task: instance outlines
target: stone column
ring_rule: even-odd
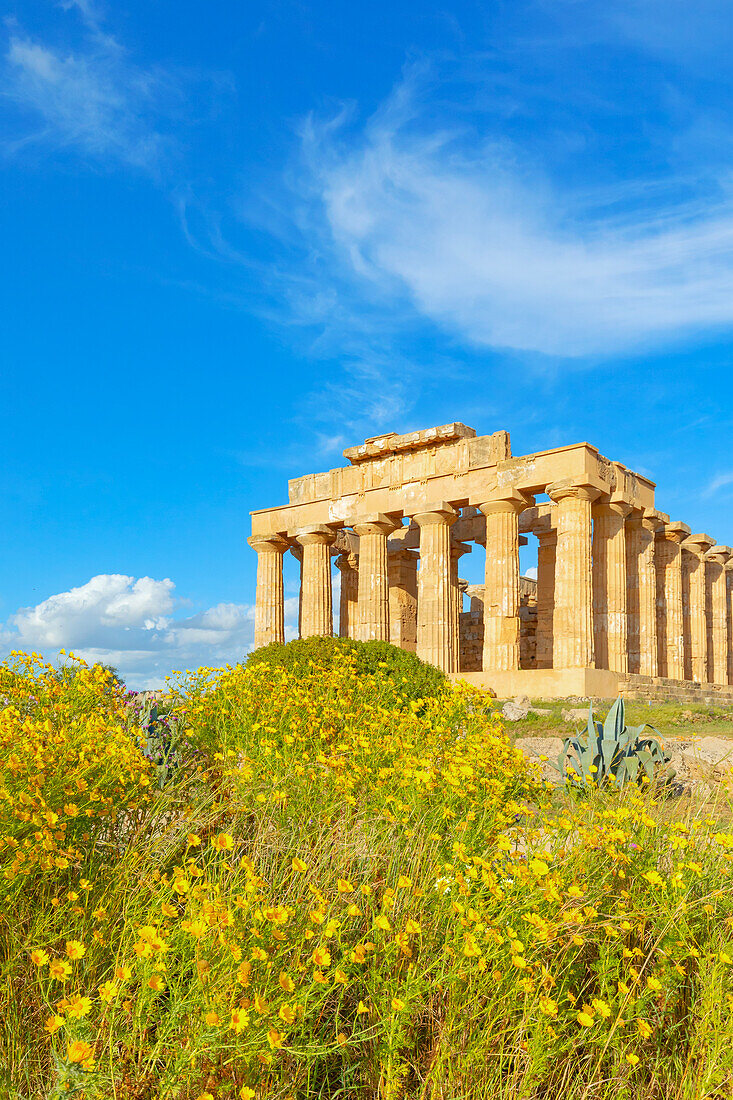
[[[639,549],[637,562],[638,574],[639,634],[639,674],[656,678],[659,674],[658,651],[657,602],[657,584],[655,552],[655,533],[664,521],[663,515],[653,510],[647,510],[642,514],[638,531]]]
[[[689,638],[691,677],[695,683],[709,683],[708,656],[706,598],[706,570],[705,555],[715,541],[708,536],[703,534],[692,534],[682,542],[683,551],[687,551],[688,565]]]
[[[556,482],[547,487],[547,493],[557,505],[557,547],[556,551],[553,662],[553,669],[594,667],[593,611],[592,594],[592,502],[600,495],[598,489],[586,484]]]
[[[483,671],[500,671],[520,669],[520,643],[519,538],[518,519],[520,512],[534,504],[534,499],[515,490],[496,491],[479,509],[486,516],[486,565],[485,569]]]
[[[628,672],[627,568],[625,519],[632,507],[627,502],[606,500],[597,502],[593,509],[593,587],[595,666],[624,674]]]
[[[727,617],[728,667],[728,683],[733,685],[733,557],[726,564]]]
[[[682,606],[683,610],[683,679],[687,681],[693,681],[692,666],[692,644],[691,635],[692,631],[690,613],[690,594],[691,574],[694,567],[694,557],[681,545]]]
[[[553,623],[557,533],[548,516],[546,525],[535,527],[534,531],[538,540],[537,609],[536,664],[536,668],[551,668],[553,663]]]
[[[390,643],[414,653],[416,649],[417,633],[417,567],[418,555],[416,551],[398,545],[393,547],[388,541],[388,558],[390,617]]]
[[[413,517],[420,528],[420,562],[418,588],[417,656],[448,673],[453,670],[457,640],[454,636],[454,623],[451,600],[450,565],[450,528],[458,518],[458,512],[447,502],[438,502]]]
[[[267,537],[252,536],[248,540],[249,545],[258,553],[257,568],[254,645],[257,648],[273,643],[283,644],[285,639],[284,621],[283,556],[288,544],[288,540],[277,535]]]
[[[333,632],[332,588],[331,577],[330,548],[335,539],[335,532],[326,525],[315,525],[299,530],[296,534],[296,540],[303,550],[301,592],[301,617],[300,634],[303,639],[312,636],[332,636]]]
[[[639,560],[641,553],[642,537],[642,512],[634,509],[626,519],[626,562],[627,584],[627,626],[628,648],[628,672],[635,674],[639,674],[641,661],[640,650]]]
[[[710,604],[712,615],[712,667],[710,671],[711,681],[717,684],[728,684],[728,612],[726,566],[731,557],[730,547],[714,545],[706,554],[708,584],[710,589]]]
[[[355,532],[359,537],[359,549],[357,637],[361,641],[377,640],[390,641],[389,609],[389,592],[387,546],[387,536],[399,526],[382,513],[358,518],[352,525]]]
[[[334,562],[341,572],[339,611],[339,637],[356,638],[356,630],[358,599],[358,558],[354,552],[341,553]]]
[[[455,643],[454,650],[454,663],[453,672],[460,672],[460,617],[462,598],[459,583],[459,571],[458,562],[463,555],[471,552],[471,547],[465,543],[451,542],[451,603]]]
[[[656,539],[658,613],[658,648],[659,674],[671,679],[684,680],[684,637],[683,614],[682,561],[680,543],[691,533],[688,526],[679,522],[665,523]]]

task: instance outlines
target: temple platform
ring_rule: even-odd
[[[588,668],[564,669],[530,669],[495,672],[464,672],[450,675],[452,680],[461,679],[479,687],[492,689],[500,700],[525,695],[533,699],[551,699],[575,697],[598,699],[613,699],[620,693],[631,699],[662,701],[666,699],[683,702],[733,706],[733,685],[699,683],[633,674],[622,675],[605,669]]]

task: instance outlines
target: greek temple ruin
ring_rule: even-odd
[[[493,689],[500,698],[522,692],[534,697],[603,696],[674,684],[733,698],[733,643],[733,550],[656,509],[655,484],[585,442],[513,458],[508,431],[481,436],[462,423],[453,423],[403,435],[385,434],[343,451],[347,466],[290,480],[288,504],[252,512],[251,546],[258,554],[254,646],[285,640],[283,558],[288,551],[300,562],[299,636],[333,634],[332,557],[340,571],[339,634],[361,640],[382,639],[409,650],[450,674]],[[477,547],[485,551],[484,584],[472,586],[460,578],[460,559]],[[520,576],[519,547],[537,539],[537,580]]]

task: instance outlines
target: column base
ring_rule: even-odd
[[[608,670],[589,668],[572,668],[568,669],[526,669],[491,672],[465,672],[451,676],[452,680],[462,679],[475,686],[493,690],[498,698],[512,698],[518,695],[526,695],[532,698],[565,698],[573,696],[614,699],[618,693],[619,675]]]
[[[710,703],[718,703],[724,706],[733,706],[733,686],[645,676],[638,674],[621,674],[608,670],[591,668],[549,669],[540,668],[490,672],[464,672],[450,676],[453,681],[460,679],[480,688],[493,690],[500,700],[523,695],[536,699],[546,699],[575,697],[613,700],[621,691],[627,699]]]

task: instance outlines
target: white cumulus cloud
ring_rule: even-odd
[[[0,638],[6,650],[19,649],[41,652],[51,660],[61,647],[91,661],[99,661],[113,665],[132,689],[160,686],[165,675],[174,669],[191,668],[207,665],[217,667],[242,660],[252,647],[254,638],[254,606],[247,604],[221,603],[188,617],[177,615],[178,605],[174,595],[175,585],[171,579],[136,578],[120,574],[101,574],[68,591],[52,595],[35,606],[21,609],[12,616],[0,631]],[[296,596],[286,600],[287,637],[297,635],[298,600]]]

